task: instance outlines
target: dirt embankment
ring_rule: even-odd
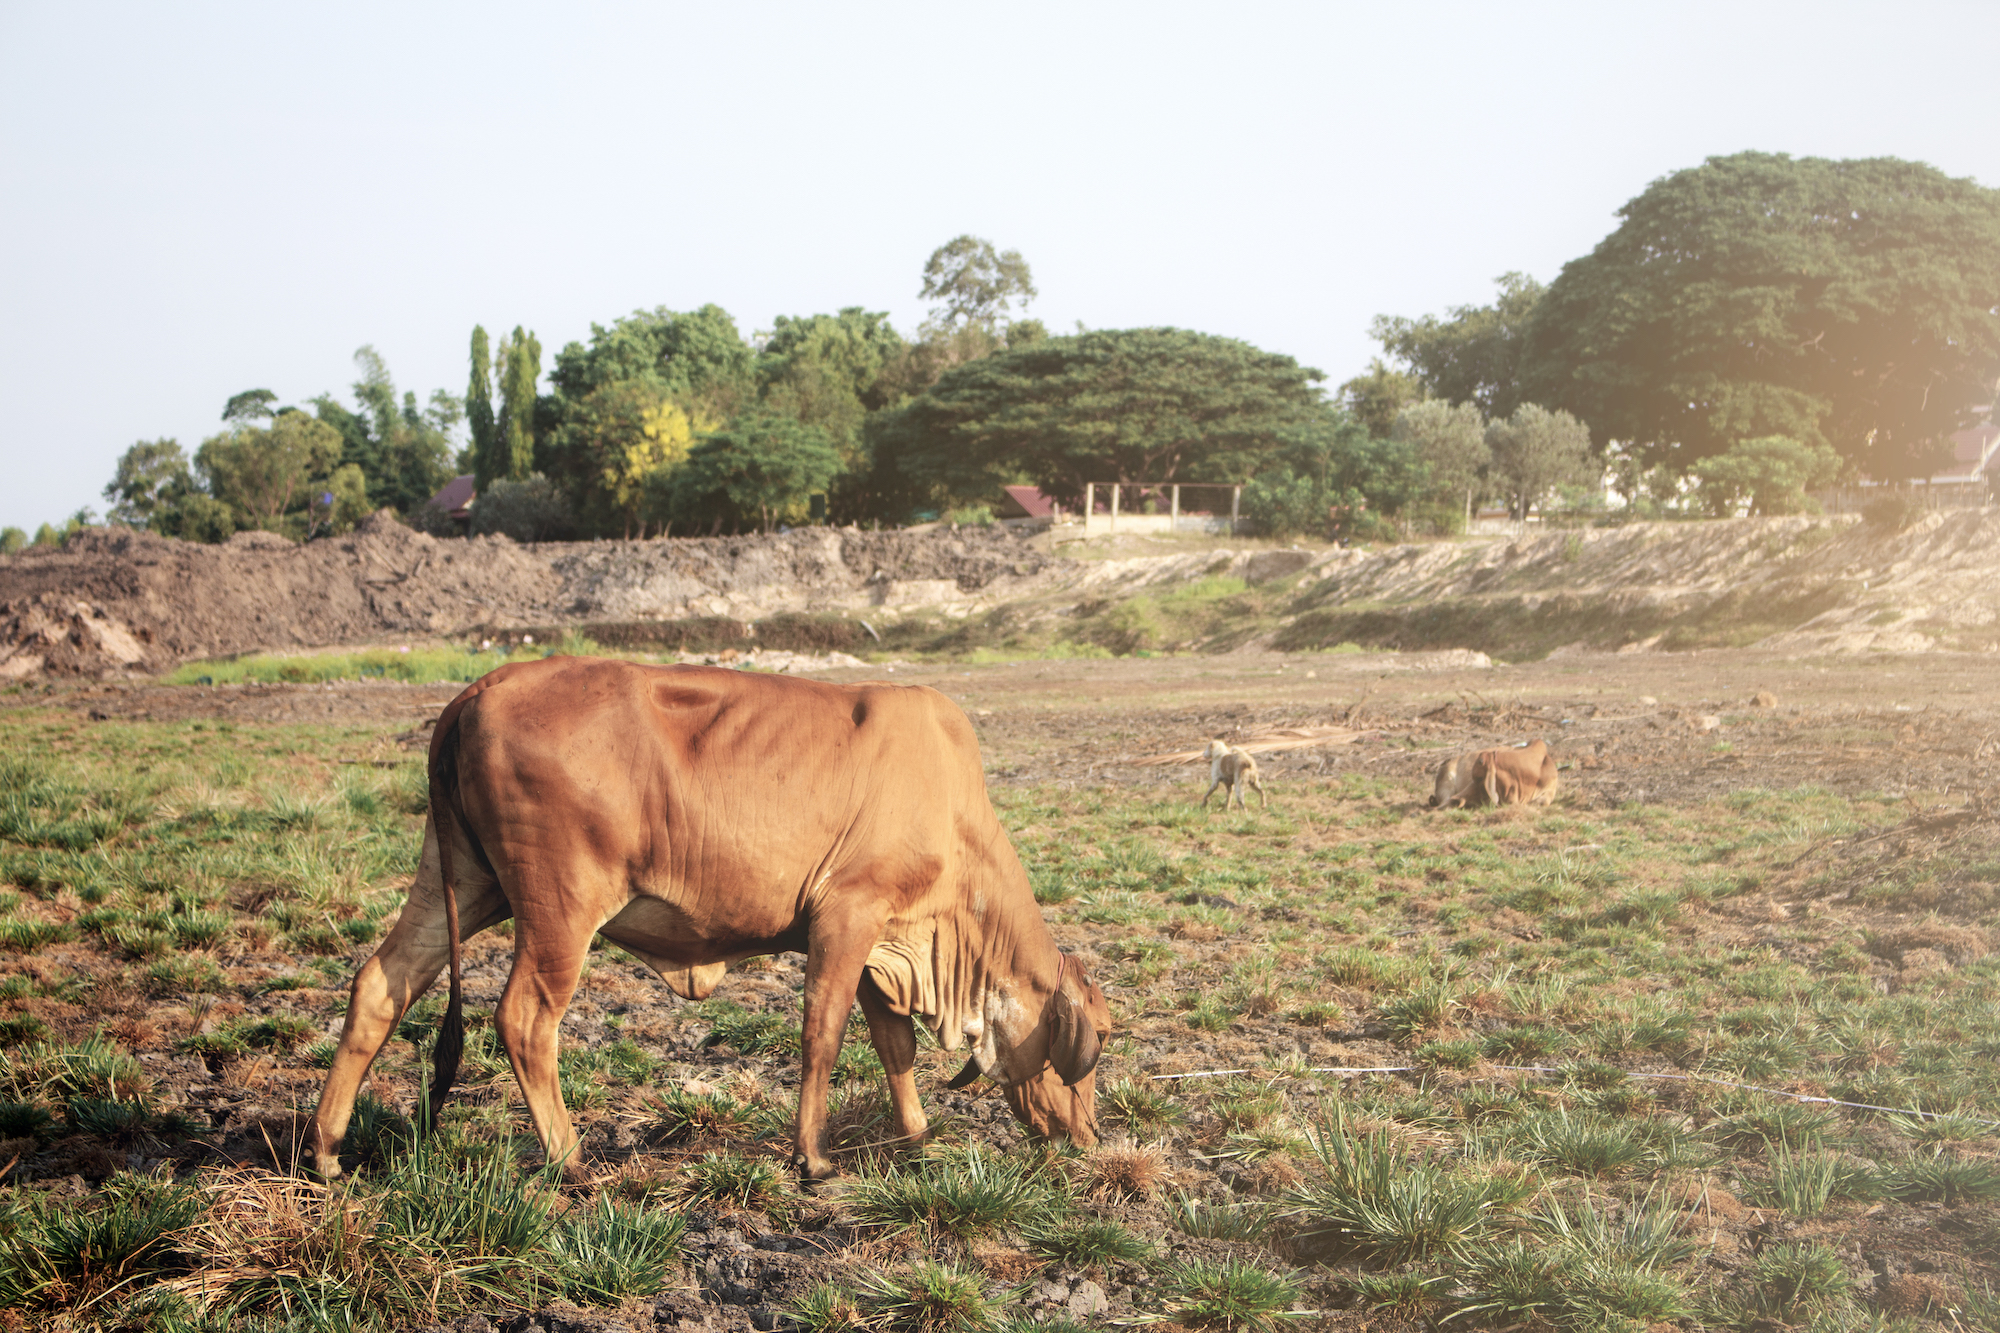
[[[748,619],[777,613],[963,600],[975,591],[988,597],[1016,595],[1035,585],[1052,560],[1003,528],[940,534],[815,529],[771,536],[642,542],[518,545],[503,537],[443,542],[412,531],[384,514],[371,517],[349,535],[300,546],[271,535],[247,532],[218,547],[182,542],[128,530],[90,531],[59,550],[34,549],[0,559],[0,678],[159,670],[188,659],[272,649],[332,646],[396,635],[437,636],[493,628],[714,616]]]
[[[1883,532],[1852,518],[1776,518],[1697,523],[1647,523],[1607,529],[1552,531],[1512,541],[1398,547],[1375,553],[1340,552],[1313,559],[1310,586],[1273,645],[1294,650],[1351,641],[1407,648],[1469,646],[1518,658],[1568,648],[1639,650],[1652,647],[1758,646],[1804,652],[1991,650],[2000,645],[2000,509],[1936,512],[1901,532]]]
[[[519,546],[502,537],[440,542],[378,514],[348,536],[299,546],[265,534],[241,534],[223,546],[201,546],[123,530],[86,533],[63,548],[0,557],[0,679],[160,670],[189,658],[511,629],[645,627],[680,621],[746,622],[779,615],[940,613],[960,620],[1004,605],[1052,625],[1130,598],[1218,574],[1277,589],[1229,641],[1291,652],[1351,643],[1401,649],[1474,649],[1518,660],[1560,652],[1754,645],[1802,653],[2000,649],[2000,509],[1933,514],[1902,532],[1882,532],[1850,519],[1793,518],[1647,524],[1358,551],[1154,547],[1128,558],[1075,560],[1051,554],[1048,542],[1002,528],[889,532],[815,528],[768,536]]]

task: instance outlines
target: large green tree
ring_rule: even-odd
[[[482,492],[497,478],[506,475],[506,468],[499,457],[497,422],[493,400],[492,359],[488,335],[482,326],[476,324],[471,335],[469,376],[465,407],[475,488]]]
[[[1932,469],[1950,433],[1972,422],[1975,406],[1990,403],[2000,364],[2000,192],[1914,162],[1888,158],[1842,161],[1752,152],[1716,158],[1656,181],[1618,212],[1622,223],[1590,255],[1567,264],[1535,310],[1525,371],[1537,401],[1568,409],[1588,422],[1597,440],[1627,441],[1678,467],[1725,451],[1739,440],[1782,435],[1809,446],[1826,444],[1879,479],[1920,475]]]
[[[155,516],[194,488],[188,458],[176,440],[164,439],[136,442],[118,460],[113,479],[104,488],[103,497],[113,503],[107,520],[137,527],[148,527]]]
[[[231,507],[239,527],[283,531],[287,515],[306,510],[310,504],[314,483],[329,477],[340,464],[342,436],[329,425],[295,409],[278,413],[265,428],[241,424],[202,443],[193,460],[210,496]]]
[[[1366,372],[1341,384],[1338,391],[1339,403],[1377,438],[1386,438],[1390,436],[1399,413],[1408,405],[1423,399],[1425,390],[1415,375],[1390,368],[1379,358],[1372,358]]]
[[[807,518],[811,495],[823,494],[841,465],[840,455],[824,431],[787,415],[753,411],[694,445],[684,464],[666,476],[664,501],[673,520],[685,528],[755,523],[767,532],[781,521],[799,522]]]
[[[1842,467],[1838,455],[1827,445],[1811,445],[1777,435],[1739,441],[1726,452],[1697,461],[1690,470],[1700,483],[1699,498],[1714,516],[1733,517],[1746,506],[1751,514],[1768,516],[1818,512],[1820,506],[1805,492],[1833,481]]]
[[[957,237],[934,251],[925,266],[920,297],[935,301],[930,322],[942,330],[975,325],[997,333],[1017,303],[1024,308],[1037,296],[1029,266],[1018,250],[997,251],[992,242],[968,234]]]
[[[1171,328],[1148,328],[1049,338],[957,367],[909,404],[869,419],[868,431],[878,469],[892,467],[947,496],[981,501],[1002,481],[1029,480],[1050,494],[1075,504],[1087,482],[1244,482],[1282,451],[1332,431],[1339,415],[1320,390],[1323,373],[1236,340]]]
[[[757,399],[755,355],[726,311],[710,304],[692,312],[638,311],[607,326],[593,325],[589,343],[571,342],[557,353],[550,376],[551,393],[540,402],[537,467],[565,492],[576,524],[587,534],[616,532],[630,527],[641,483],[650,472],[679,460],[696,434],[717,430]]]
[[[1427,469],[1427,480],[1432,499],[1442,506],[1447,504],[1468,519],[1474,500],[1484,487],[1492,461],[1485,424],[1477,407],[1470,402],[1453,403],[1439,397],[1410,404],[1401,410],[1391,430],[1392,438],[1408,444]]]
[[[1556,486],[1589,484],[1601,474],[1602,468],[1594,459],[1589,428],[1568,413],[1548,410],[1534,403],[1524,403],[1507,418],[1489,423],[1485,438],[1492,457],[1491,478],[1507,498],[1513,517],[1525,519],[1530,508],[1541,504]]]
[[[340,464],[358,466],[366,480],[367,499],[371,507],[389,506],[410,515],[452,476],[452,433],[463,419],[463,406],[457,398],[441,390],[432,393],[428,407],[420,407],[413,392],[398,393],[385,362],[372,346],[363,346],[353,357],[361,376],[351,387],[359,410],[349,408],[327,393],[312,400],[316,416],[339,433],[342,441]]]
[[[756,367],[763,409],[793,417],[824,432],[840,454],[842,469],[829,488],[829,518],[842,523],[876,516],[881,504],[868,485],[871,471],[861,428],[867,416],[903,396],[892,372],[909,364],[909,347],[888,322],[886,314],[849,306],[836,314],[777,319],[762,348]]]
[[[1528,330],[1545,289],[1534,278],[1513,271],[1497,279],[1498,292],[1491,306],[1466,305],[1450,308],[1444,316],[1428,315],[1417,318],[1377,316],[1370,331],[1391,357],[1405,364],[1426,394],[1453,403],[1472,402],[1486,418],[1509,416],[1522,400],[1521,371]]]
[[[534,334],[517,325],[512,334],[502,340],[496,354],[500,397],[489,454],[494,479],[524,480],[534,470],[538,382],[541,374],[541,346]]]

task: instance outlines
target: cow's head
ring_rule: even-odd
[[[1038,1136],[1067,1138],[1085,1148],[1096,1143],[1094,1071],[1104,1038],[1111,1031],[1110,1013],[1101,989],[1074,960],[1065,957],[1058,970],[1057,986],[1035,1013],[1022,999],[1035,993],[1024,987],[1019,994],[997,987],[989,993],[984,1017],[966,1025],[974,1049],[966,1066],[949,1086],[963,1087],[983,1072],[999,1081],[1014,1116]]]
[[[1461,763],[1459,757],[1451,757],[1443,761],[1436,771],[1434,789],[1428,803],[1432,807],[1442,807],[1459,800],[1464,783],[1461,777]]]

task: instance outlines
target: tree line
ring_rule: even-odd
[[[1273,535],[1454,531],[1480,503],[1531,508],[1600,503],[1606,478],[1636,512],[1786,512],[1841,472],[1889,480],[1925,475],[1992,400],[2000,362],[2000,192],[1895,158],[1841,162],[1745,152],[1662,177],[1619,211],[1616,230],[1547,285],[1509,273],[1490,304],[1374,321],[1381,357],[1331,391],[1322,372],[1238,340],[1173,328],[1052,332],[1024,313],[1037,294],[1026,260],[969,235],[938,248],[922,271],[930,317],[909,337],[863,307],[778,320],[749,340],[723,308],[637,311],[557,350],[546,376],[534,332],[472,330],[465,394],[398,395],[381,358],[362,348],[352,407],[325,395],[293,408],[260,389],[231,399],[222,430],[187,457],[171,439],[133,445],[106,491],[113,519],[205,541],[254,527],[309,539],[384,506],[441,533],[450,522],[425,500],[458,469],[474,474],[473,529],[525,538],[702,534],[812,522],[900,523],[942,516],[977,521],[1006,483],[1029,483],[1073,505],[1089,482],[1245,484],[1245,513]]]

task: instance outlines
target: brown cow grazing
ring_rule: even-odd
[[[441,714],[430,745],[431,806],[420,867],[399,922],[356,977],[341,1039],[313,1123],[316,1167],[332,1178],[360,1082],[404,1011],[449,962],[450,1001],[437,1043],[432,1115],[453,1081],[462,1047],[459,941],[510,917],[516,922],[514,966],[496,1012],[497,1028],[548,1156],[578,1174],[577,1138],[557,1087],[557,1032],[597,933],[652,965],[683,998],[709,996],[732,960],[787,950],[806,954],[796,1165],[811,1180],[829,1177],[825,1101],[846,1018],[858,998],[886,1073],[899,1133],[914,1140],[928,1133],[914,1078],[914,1015],[923,1015],[946,1050],[970,1040],[970,1060],[952,1087],[983,1073],[1001,1083],[1013,1113],[1035,1132],[1095,1143],[1094,1065],[1111,1022],[1101,989],[1054,943],[985,791],[975,736],[963,713],[929,688],[868,684],[846,686],[700,666],[656,668],[603,660],[560,657],[499,668],[466,690]]]
[[[1219,739],[1213,739],[1208,746],[1204,755],[1210,761],[1211,785],[1200,804],[1204,809],[1216,788],[1226,786],[1225,813],[1234,799],[1247,813],[1247,799],[1243,793],[1245,787],[1254,788],[1260,796],[1260,803],[1268,808],[1268,796],[1261,782],[1255,760],[1246,750],[1231,746]]]
[[[1436,771],[1434,789],[1428,803],[1434,807],[1471,807],[1481,805],[1551,804],[1560,784],[1556,761],[1544,742],[1538,739],[1523,747],[1487,749],[1469,757],[1455,757],[1445,760]]]

